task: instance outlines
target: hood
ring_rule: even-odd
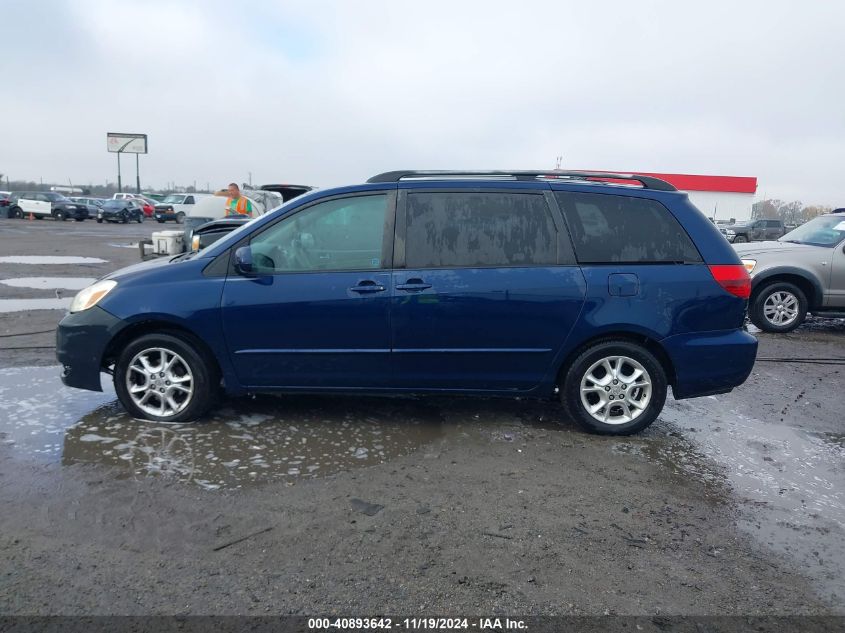
[[[764,241],[762,242],[754,242],[739,244],[732,244],[735,251],[742,257],[765,253],[782,252],[795,252],[799,250],[816,249],[821,249],[828,250],[823,247],[805,244],[800,244],[778,241]]]
[[[175,257],[162,257],[134,264],[117,270],[103,277],[103,279],[111,279],[120,280],[139,272],[143,272],[163,267],[170,264]]]

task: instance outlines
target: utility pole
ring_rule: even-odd
[[[118,192],[122,192],[122,181],[121,177],[120,158],[120,152],[117,152],[117,156],[118,178]]]
[[[250,172],[248,172],[249,178],[249,183],[251,189],[252,187],[252,173]]]
[[[140,154],[136,153],[136,193],[139,194],[141,193],[140,181],[139,170],[139,155]]]

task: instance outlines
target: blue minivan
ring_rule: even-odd
[[[676,399],[724,393],[745,382],[754,364],[758,341],[743,329],[750,278],[737,256],[712,223],[670,184],[652,177],[590,172],[460,172],[400,171],[381,174],[360,185],[311,192],[245,224],[205,250],[132,266],[113,273],[80,292],[57,330],[57,353],[65,385],[101,391],[100,372],[112,374],[117,396],[132,416],[146,420],[183,422],[202,416],[222,393],[299,392],[382,394],[453,394],[560,399],[568,416],[592,432],[621,435],[641,431],[657,418],[670,386]]]

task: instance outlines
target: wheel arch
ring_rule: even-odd
[[[807,299],[809,309],[822,306],[824,294],[822,284],[811,272],[793,267],[777,267],[763,272],[752,279],[752,291],[749,301],[749,305],[753,305],[762,290],[773,283],[785,282],[791,283],[801,289]]]
[[[676,371],[671,359],[658,340],[650,336],[623,330],[603,332],[581,342],[568,353],[557,368],[555,386],[561,388],[567,371],[577,357],[587,348],[603,342],[616,341],[624,341],[641,346],[654,355],[666,374],[667,383],[674,387],[676,383]]]
[[[159,319],[148,319],[133,323],[122,329],[109,343],[105,350],[101,359],[101,369],[107,369],[115,363],[121,351],[133,340],[147,334],[170,334],[189,340],[209,364],[210,369],[218,378],[223,375],[222,368],[216,355],[204,340],[184,325]]]

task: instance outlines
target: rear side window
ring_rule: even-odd
[[[653,200],[630,196],[566,192],[555,192],[558,202],[565,215],[579,263],[671,263],[702,262],[701,257],[690,238],[670,212],[661,204]]]
[[[501,193],[453,192],[421,192],[408,194],[406,240],[406,267],[414,268],[493,267],[555,265],[557,258],[557,235],[548,207],[542,195]]]

